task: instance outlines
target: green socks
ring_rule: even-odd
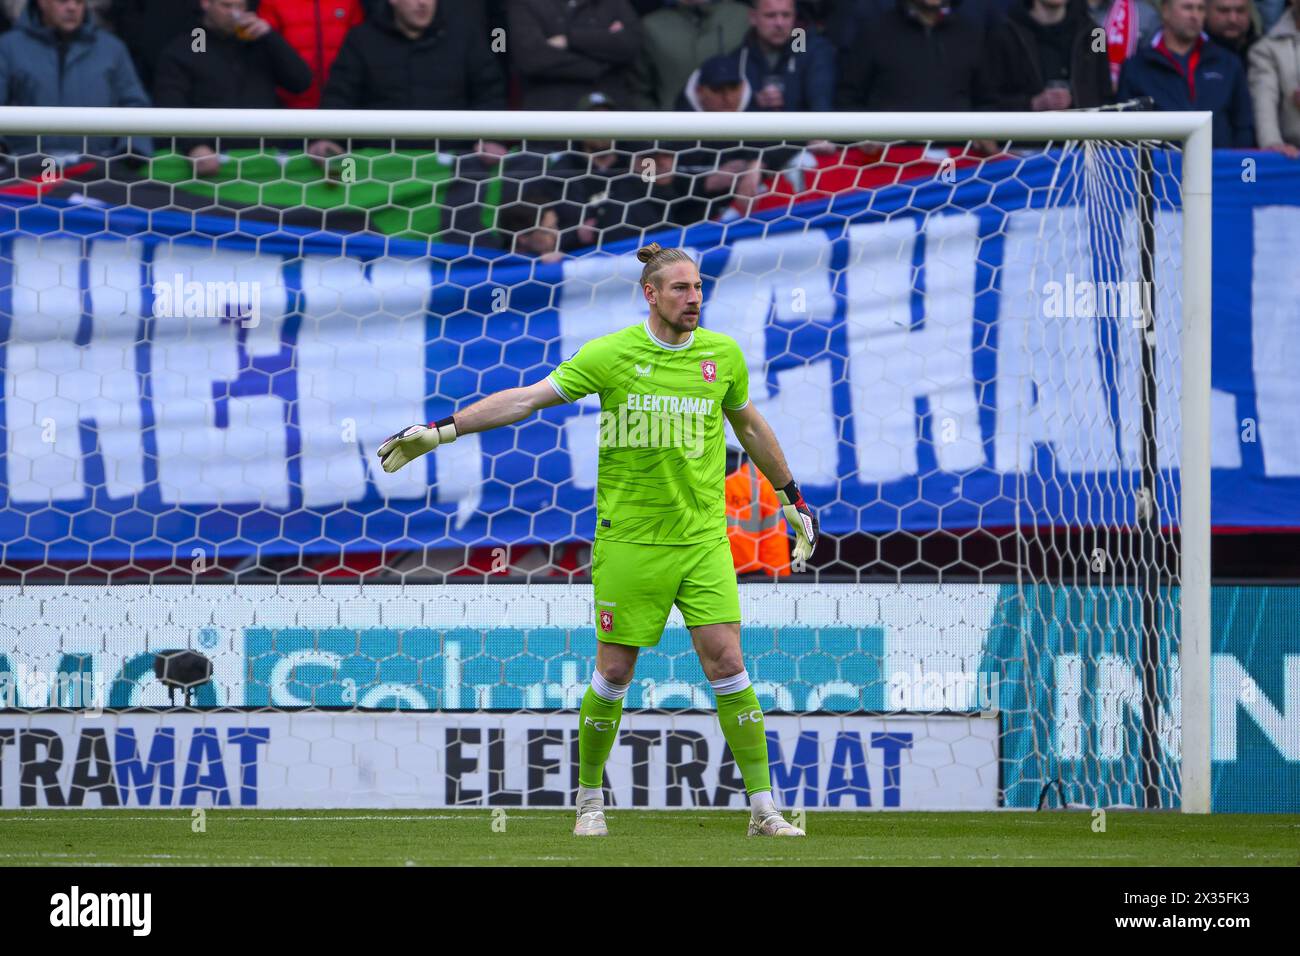
[[[748,796],[771,789],[767,743],[763,713],[746,671],[742,671],[737,675],[710,682],[717,700],[717,715],[723,733],[744,781]]]
[[[767,743],[763,714],[746,670],[736,675],[710,682],[716,697],[718,719],[724,736],[743,779],[749,798],[771,790]],[[630,684],[619,685],[610,683],[597,671],[583,697],[579,717],[579,786],[584,790],[600,792],[602,785],[604,768],[616,740],[624,698]]]
[[[604,768],[616,739],[624,698],[630,684],[618,685],[606,681],[598,671],[594,671],[591,685],[583,696],[579,717],[579,787],[600,792],[602,785]]]

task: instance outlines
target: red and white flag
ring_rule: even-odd
[[[1107,54],[1113,89],[1117,89],[1121,70],[1123,63],[1137,52],[1139,27],[1138,18],[1137,0],[1114,0],[1105,20],[1104,27],[1107,43]]]

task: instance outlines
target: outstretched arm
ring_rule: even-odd
[[[544,408],[566,402],[545,378],[532,385],[504,390],[488,396],[455,413],[452,417],[458,435],[480,432],[519,421]]]
[[[787,464],[774,432],[753,403],[749,402],[739,410],[724,410],[740,443],[754,462],[773,485],[787,521],[795,535],[794,562],[796,570],[802,570],[802,564],[813,554],[819,533],[819,522],[804,500]]]
[[[414,424],[391,436],[377,449],[384,471],[392,473],[442,444],[448,444],[461,435],[484,431],[517,422],[544,408],[565,402],[546,378],[532,385],[503,390],[488,396],[447,417],[429,425]]]
[[[777,490],[790,484],[793,478],[778,441],[772,429],[751,401],[739,410],[723,409],[737,437],[745,451]]]

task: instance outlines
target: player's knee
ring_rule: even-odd
[[[731,649],[729,648],[712,661],[712,674],[708,675],[710,680],[719,680],[739,674],[744,670],[743,656],[739,648]]]
[[[602,677],[609,683],[617,685],[623,685],[629,683],[633,676],[635,666],[634,662],[615,661],[602,663],[598,670]]]

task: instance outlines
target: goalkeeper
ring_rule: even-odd
[[[703,288],[696,264],[685,251],[651,244],[636,253],[644,265],[640,284],[650,311],[646,321],[589,341],[543,381],[495,393],[429,426],[413,425],[386,440],[378,451],[385,472],[394,472],[416,458],[460,436],[517,422],[543,408],[597,394],[601,399],[596,525],[591,561],[597,646],[596,666],[580,709],[577,835],[606,835],[602,772],[613,745],[640,648],[658,644],[673,604],[679,607],[716,698],[719,723],[745,783],[751,806],[749,835],[802,836],[804,832],[787,822],[773,803],[763,714],[741,657],[739,593],[728,540],[724,480],[724,414],[750,457],[772,482],[795,537],[794,565],[797,569],[813,554],[819,523],[802,498],[770,426],[749,401],[746,359],[733,338],[699,327]]]

